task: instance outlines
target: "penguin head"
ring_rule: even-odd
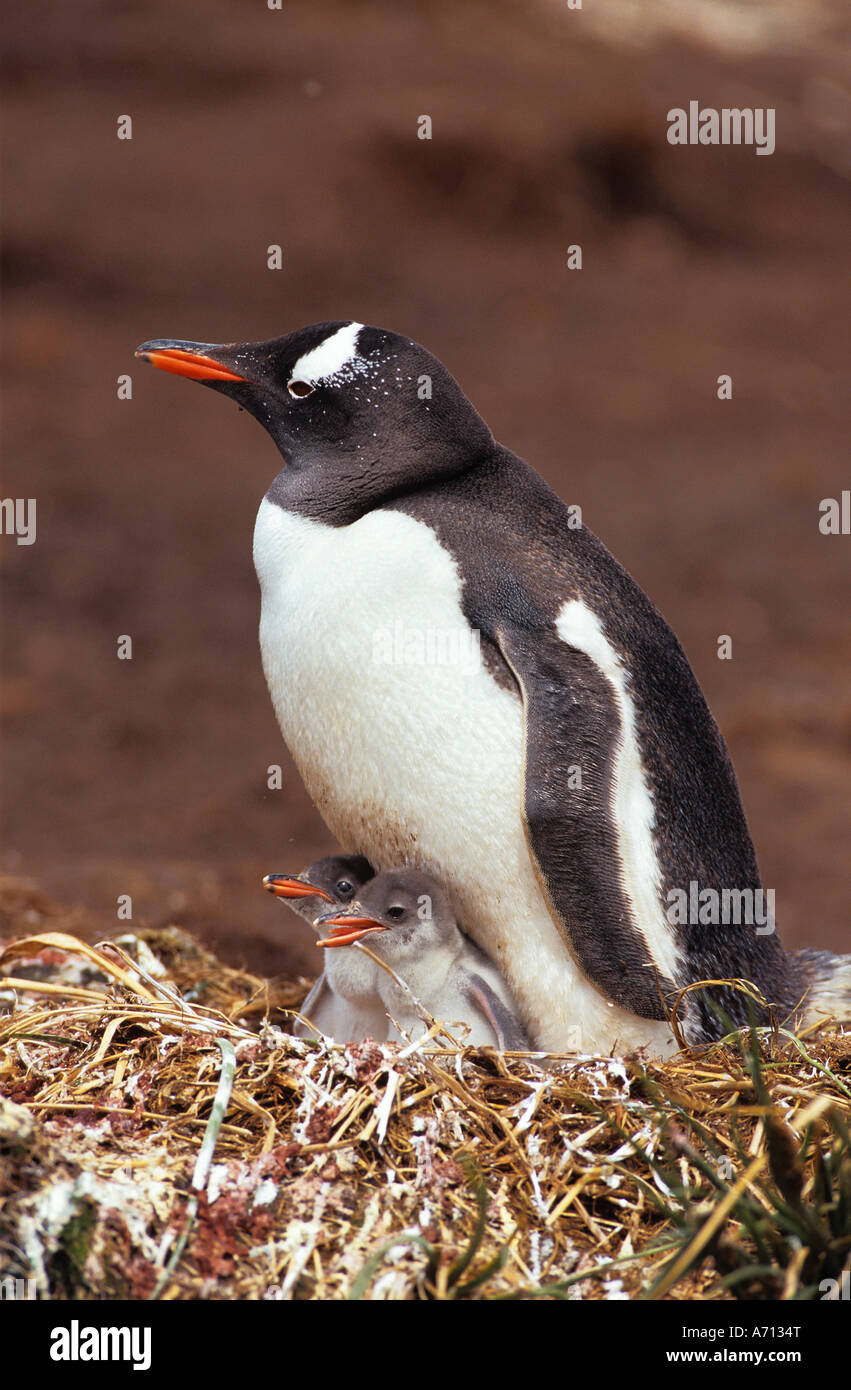
[[[344,906],[349,904],[355,897],[358,891],[375,873],[374,868],[365,857],[353,855],[332,855],[316,861],[303,871],[303,876],[311,883],[323,889],[337,903]]]
[[[262,881],[265,888],[310,922],[320,913],[329,911],[329,907],[345,907],[352,901],[358,891],[374,874],[374,869],[363,856],[333,855],[316,861],[296,875],[274,873],[265,875]]]
[[[191,378],[231,397],[265,426],[286,464],[270,490],[269,497],[287,509],[333,524],[346,524],[390,496],[460,470],[491,451],[494,442],[489,430],[447,370],[430,353],[408,338],[379,328],[341,321],[318,324],[268,342],[219,345],[167,339],[147,341],[135,354],[167,372]]]
[[[364,884],[350,908],[341,913],[328,913],[319,918],[317,925],[328,934],[319,944],[327,947],[347,945],[375,932],[374,949],[390,963],[395,964],[411,956],[420,958],[432,949],[451,949],[454,955],[460,943],[460,935],[447,896],[441,886],[429,875],[411,870],[381,873]]]

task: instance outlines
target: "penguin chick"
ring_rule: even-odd
[[[348,950],[334,950],[325,968],[330,983],[339,967],[353,965],[354,944],[369,936],[369,949],[401,977],[420,1005],[437,1019],[468,1024],[467,1046],[494,1046],[502,1050],[528,1050],[531,1045],[517,1017],[517,1007],[502,976],[487,956],[460,931],[443,888],[430,876],[415,870],[397,870],[377,875],[364,885],[349,910],[320,918],[316,925],[329,931],[319,944],[327,949],[349,946]],[[428,1028],[406,993],[388,972],[374,965],[376,989],[384,1010],[408,1037],[420,1037]],[[390,1038],[401,1036],[391,1027]]]
[[[277,897],[312,926],[319,915],[328,912],[332,906],[344,907],[349,904],[363,885],[374,876],[375,870],[364,856],[333,855],[317,860],[297,875],[268,874],[263,877],[263,886],[272,894]]]
[[[300,1019],[295,1022],[294,1035],[300,1037],[315,1035],[317,1031],[345,1041],[356,1041],[368,1036],[384,1041],[387,1036],[387,1020],[375,993],[375,975],[378,969],[365,953],[355,952],[353,960],[334,972],[338,988],[330,985],[325,971],[320,975],[301,1007],[302,1019],[309,1019],[316,1027],[310,1028]],[[345,908],[374,873],[372,865],[362,856],[333,855],[317,860],[297,875],[267,874],[263,879],[264,887],[315,928],[316,919],[322,911]]]

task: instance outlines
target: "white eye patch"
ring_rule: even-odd
[[[365,360],[359,357],[357,350],[357,336],[363,324],[352,322],[336,331],[316,347],[301,356],[293,366],[290,380],[315,385],[341,375],[364,369]]]

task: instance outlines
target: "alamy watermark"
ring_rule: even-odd
[[[25,1278],[9,1276],[0,1277],[0,1301],[34,1301],[37,1297],[37,1281],[33,1278]]]
[[[386,625],[374,630],[372,636],[372,662],[379,665],[430,666],[449,666],[458,667],[467,672],[475,672],[481,668],[480,633],[466,625],[443,628],[430,626],[422,627],[411,626],[397,619],[392,626]]]
[[[667,112],[668,129],[667,138],[669,144],[708,145],[744,145],[755,146],[756,155],[772,155],[775,149],[775,108],[701,108],[699,101],[691,100],[687,109],[674,107]]]
[[[826,535],[836,534],[851,535],[851,490],[843,489],[839,498],[828,497],[821,500],[819,504],[820,519],[819,524],[819,532]]]
[[[775,930],[775,890],[759,888],[724,888],[720,890],[709,888],[701,889],[697,880],[691,880],[687,889],[673,889],[668,892],[666,917],[671,925],[742,925],[755,926],[757,935],[772,935]]]
[[[32,545],[36,539],[36,521],[37,503],[35,498],[2,498],[0,502],[0,530],[3,534],[16,536],[18,545]]]
[[[150,1368],[152,1359],[151,1340],[151,1328],[134,1326],[96,1326],[82,1325],[78,1319],[72,1319],[69,1327],[57,1326],[51,1332],[50,1358],[54,1361],[123,1361],[132,1363],[133,1370],[146,1370]]]

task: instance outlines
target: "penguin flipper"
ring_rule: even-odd
[[[667,1016],[663,1000],[671,1000],[677,991],[668,973],[654,960],[647,941],[634,922],[629,899],[621,882],[619,833],[611,812],[615,760],[622,742],[621,719],[611,683],[590,656],[562,640],[555,628],[526,629],[513,624],[496,626],[494,638],[523,696],[525,769],[523,817],[531,856],[557,926],[584,973],[607,998],[641,1017],[662,1020]]]
[[[323,972],[315,982],[299,1011],[301,1017],[296,1020],[293,1030],[293,1035],[302,1039],[318,1032],[330,1033],[330,1019],[326,1017],[324,1026],[322,1021],[323,1017],[329,1014],[333,1001],[333,993]]]
[[[522,1027],[510,1010],[493,990],[483,977],[474,972],[466,976],[462,988],[462,993],[467,1003],[474,1009],[483,1015],[495,1034],[497,1047],[502,1051],[529,1051],[531,1047],[530,1043]]]

